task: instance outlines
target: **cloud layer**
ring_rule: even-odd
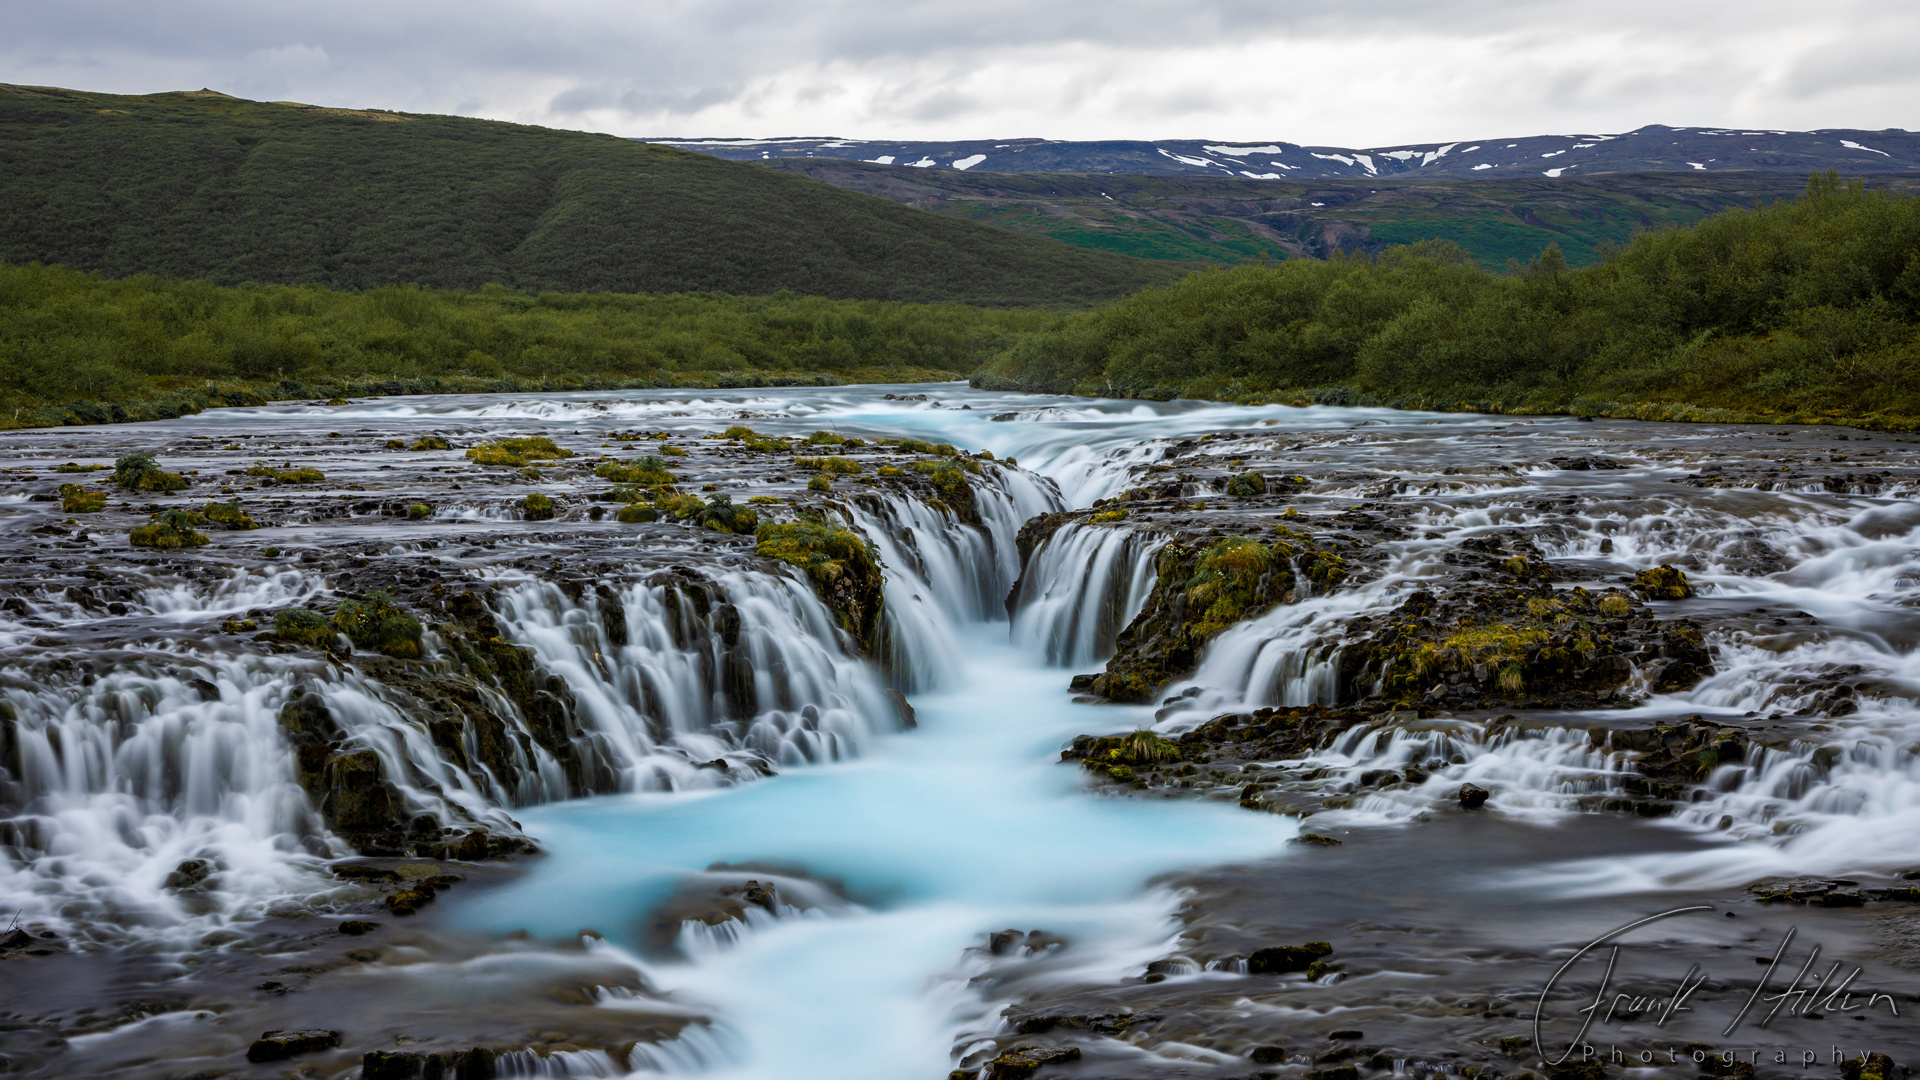
[[[863,138],[1203,138],[1364,145],[1553,132],[1618,131],[1653,122],[1787,128],[1913,126],[1920,74],[1900,43],[1920,40],[1920,11],[1862,0],[1728,4],[1691,0],[1280,0],[978,0],[965,6],[945,0],[550,0],[544,4],[435,0],[251,3],[199,0],[160,5],[104,0],[50,4],[5,0],[0,81],[133,93],[206,86],[251,98],[451,113],[643,136],[838,135]]]

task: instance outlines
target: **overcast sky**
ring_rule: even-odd
[[[864,138],[982,138],[1275,140],[1358,147],[1545,133],[1617,132],[1649,123],[1759,127],[1920,127],[1920,66],[1910,54],[1920,35],[1920,5],[1879,0],[984,0],[544,0],[323,0],[0,0],[0,81],[129,93],[208,87],[243,97],[467,115],[637,136],[833,135]]]

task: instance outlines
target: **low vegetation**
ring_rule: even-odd
[[[1571,269],[1555,247],[1504,274],[1483,270],[1451,242],[1426,242],[1365,256],[1208,271],[1024,337],[975,378],[976,385],[1092,395],[1521,412],[1555,412],[1672,419],[1847,420],[1903,428],[1920,421],[1920,197],[1871,191],[1830,174],[1811,179],[1803,198],[1719,215],[1691,228],[1642,233],[1592,267]]]

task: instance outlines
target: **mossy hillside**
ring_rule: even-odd
[[[800,177],[626,138],[465,118],[252,101],[206,92],[115,95],[42,87],[0,89],[0,182],[12,212],[0,221],[0,260],[64,264],[117,277],[150,274],[231,284],[262,282],[368,292],[399,283],[474,291],[496,284],[512,294],[693,292],[1046,306],[1093,303],[1172,276],[1174,269],[959,220]]]
[[[869,650],[876,644],[883,610],[883,581],[878,556],[867,539],[853,530],[819,519],[794,521],[762,523],[755,532],[757,554],[793,565],[805,572],[819,594],[841,621],[842,627],[854,635]]]

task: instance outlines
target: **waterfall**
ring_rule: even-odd
[[[1113,653],[1115,637],[1144,607],[1154,581],[1154,557],[1167,538],[1126,528],[1104,528],[1077,521],[1068,523],[1036,547],[1010,601],[1013,640],[1043,653],[1051,664],[1080,668],[1103,660]]]
[[[333,730],[344,752],[372,754],[411,837],[457,836],[478,825],[498,835],[518,835],[508,809],[591,792],[712,788],[808,763],[844,759],[895,721],[899,706],[865,662],[849,651],[830,613],[797,574],[727,571],[711,579],[674,572],[570,595],[551,581],[495,579],[502,639],[532,649],[535,677],[549,687],[556,714],[532,717],[487,683],[462,677],[445,640],[429,631],[426,656],[414,665],[387,663],[378,677],[362,664],[306,655],[179,649],[56,660],[37,670],[9,667],[0,678],[0,720],[10,720],[0,747],[0,795],[14,812],[0,823],[0,894],[48,925],[167,928],[256,917],[282,895],[323,896],[337,885],[318,873],[319,861],[351,854],[300,782],[286,716]],[[247,590],[224,585],[197,598],[219,612],[276,589],[291,597],[311,594],[295,583],[274,577]],[[436,696],[437,678],[472,695],[465,718]],[[161,591],[167,614],[191,614],[194,597],[183,587]],[[175,872],[197,861],[201,877],[185,883]]]

